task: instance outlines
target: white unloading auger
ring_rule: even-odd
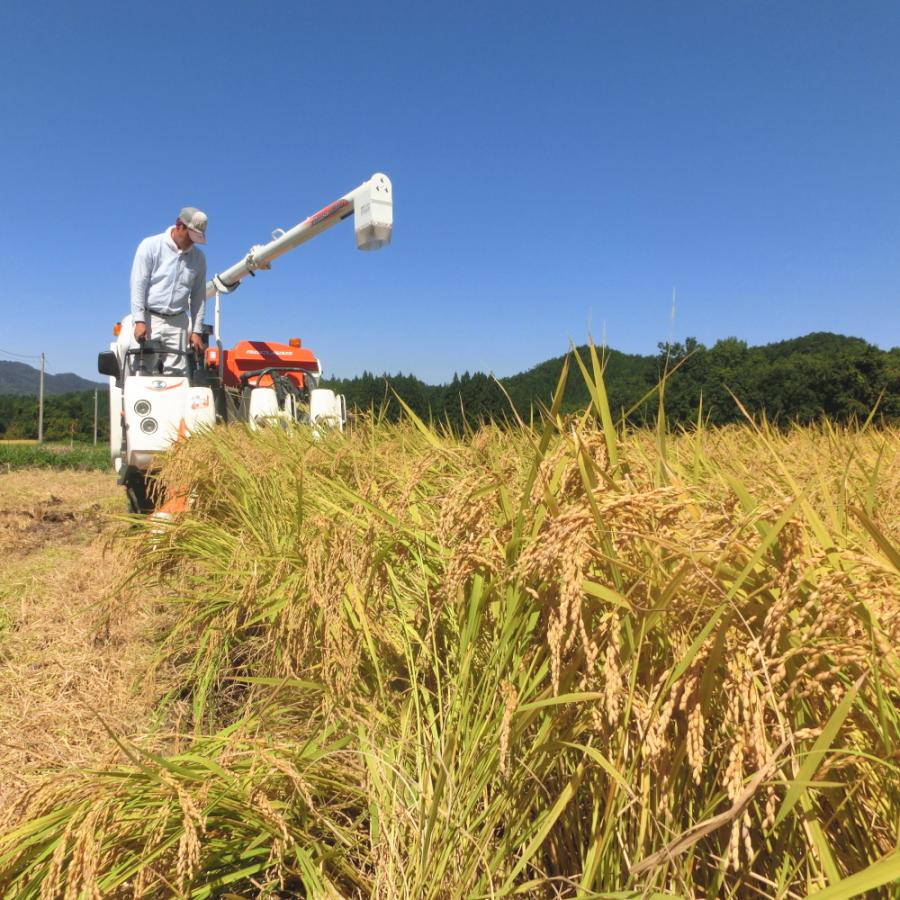
[[[393,223],[392,190],[390,179],[382,173],[376,173],[366,182],[307,218],[289,230],[276,229],[270,242],[264,245],[254,245],[243,259],[226,270],[214,276],[206,285],[207,297],[233,292],[245,277],[258,271],[270,268],[272,261],[353,214],[357,247],[361,250],[376,250],[390,243]]]
[[[98,358],[98,370],[110,378],[111,454],[133,511],[152,511],[156,500],[148,495],[146,478],[158,454],[166,450],[174,440],[222,420],[241,419],[253,428],[290,420],[309,424],[316,435],[323,428],[343,429],[346,418],[345,398],[320,385],[322,362],[295,337],[285,344],[268,341],[239,341],[231,350],[221,347],[219,295],[232,293],[246,276],[270,267],[275,259],[353,215],[357,248],[374,251],[390,243],[393,223],[392,188],[389,177],[378,172],[366,182],[286,231],[277,228],[270,243],[253,246],[243,259],[212,278],[206,285],[207,298],[215,297],[215,347],[207,347],[202,359],[188,371],[164,371],[161,353],[157,370],[148,373],[128,363],[134,354],[161,352],[132,348],[130,315],[113,330],[117,338]]]

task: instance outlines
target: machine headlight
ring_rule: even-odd
[[[134,412],[140,416],[145,416],[151,412],[151,404],[145,399],[139,399],[134,405]]]
[[[140,427],[143,433],[148,434],[152,434],[156,432],[158,428],[158,424],[156,420],[148,417],[141,420]]]

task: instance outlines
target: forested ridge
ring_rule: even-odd
[[[743,415],[737,401],[753,416],[766,415],[771,421],[808,423],[826,417],[837,422],[866,417],[874,408],[884,420],[900,421],[900,346],[885,351],[858,338],[823,332],[755,347],[737,338],[722,339],[709,348],[692,338],[672,344],[660,344],[657,355],[626,354],[612,349],[598,350],[605,362],[605,383],[613,414],[634,424],[654,422],[659,402],[654,389],[666,371],[665,410],[670,425],[695,421],[700,411],[708,424],[719,425],[739,421]],[[374,410],[394,420],[402,413],[397,395],[422,418],[448,423],[455,428],[488,420],[529,419],[532,410],[550,403],[566,357],[562,356],[545,361],[525,372],[498,380],[483,372],[457,374],[448,385],[428,385],[411,374],[377,375],[367,372],[351,379],[331,378],[322,383],[345,395],[350,410]],[[88,391],[45,397],[45,437],[49,440],[91,440],[93,435],[94,392]],[[0,395],[0,439],[33,438],[37,436],[37,397],[25,395]],[[587,407],[590,395],[576,364],[572,365],[563,400],[562,412],[573,412]],[[99,402],[99,436],[104,441],[108,434],[107,396],[101,391]],[[587,346],[576,348],[587,366],[591,366]]]
[[[735,397],[752,416],[765,415],[772,421],[809,423],[824,417],[837,421],[868,416],[875,407],[884,419],[900,421],[900,347],[885,351],[858,338],[823,332],[755,347],[737,338],[722,339],[709,348],[692,338],[672,344],[660,344],[656,356],[626,354],[612,349],[598,350],[605,362],[604,379],[613,414],[636,424],[655,421],[659,401],[654,389],[666,372],[672,373],[665,386],[665,413],[670,424],[682,424],[696,420],[699,410],[708,424],[718,425],[739,421],[743,416]],[[465,421],[511,418],[513,406],[517,414],[527,420],[533,408],[550,403],[566,357],[561,356],[546,361],[525,372],[498,380],[481,372],[457,374],[449,384],[431,387],[412,375],[376,375],[367,372],[350,379],[334,378],[325,384],[347,397],[348,408],[361,410],[373,408],[394,419],[401,413],[396,393],[419,415],[459,426]],[[563,400],[563,413],[584,409],[590,401],[587,385],[573,362]],[[583,361],[590,367],[588,346],[576,348]]]
[[[39,390],[40,370],[23,362],[0,359],[0,394],[37,394]],[[44,395],[57,395],[105,388],[105,383],[85,379],[72,373],[51,374],[47,372],[44,377]]]

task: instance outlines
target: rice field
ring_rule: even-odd
[[[398,425],[365,418],[346,436],[226,427],[177,445],[160,472],[159,488],[188,496],[190,511],[171,521],[123,521],[108,533],[129,574],[108,613],[126,615],[137,599],[164,610],[155,659],[172,686],[159,709],[188,709],[167,756],[142,741],[121,740],[121,762],[59,771],[21,794],[0,820],[0,890],[9,897],[715,897],[896,896],[900,869],[900,430],[870,426],[773,429],[763,424],[672,433],[616,427],[606,404],[597,359],[592,362],[592,407],[582,416],[562,417],[558,397],[539,421],[452,436],[411,416]]]

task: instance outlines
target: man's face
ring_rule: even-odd
[[[178,219],[172,231],[172,237],[177,246],[183,251],[188,250],[193,245],[193,241],[186,226]]]

